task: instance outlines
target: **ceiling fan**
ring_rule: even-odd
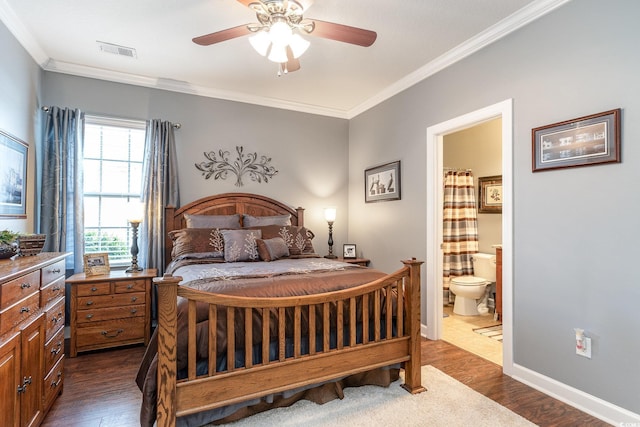
[[[372,31],[335,23],[312,19],[304,19],[303,14],[312,4],[313,0],[236,0],[254,11],[259,23],[246,24],[193,38],[193,42],[200,45],[206,46],[253,33],[249,40],[251,44],[258,53],[279,64],[278,75],[298,70],[300,66],[299,58],[311,44],[301,37],[299,33],[310,35],[366,47],[371,46],[378,35]]]

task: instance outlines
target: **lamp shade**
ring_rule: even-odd
[[[253,48],[262,56],[266,56],[266,55],[271,44],[271,41],[269,35],[266,31],[262,30],[256,33],[250,37],[249,36],[249,41]]]
[[[324,211],[325,218],[327,222],[334,222],[336,218],[336,208],[334,207],[327,207],[329,208],[325,208]]]
[[[133,223],[138,223],[142,222],[144,207],[143,203],[139,201],[129,202],[127,206],[127,218],[128,222]]]
[[[280,63],[287,63],[288,59],[286,51],[286,45],[278,45],[280,44],[272,44],[268,59],[273,62]]]

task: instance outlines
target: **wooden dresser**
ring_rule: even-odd
[[[139,343],[149,344],[151,320],[151,299],[152,279],[157,276],[157,269],[147,269],[137,273],[126,273],[122,271],[112,271],[108,274],[87,276],[83,273],[76,274],[67,279],[71,292],[70,309],[70,357],[76,357],[78,352],[107,348]]]
[[[66,253],[43,253],[34,256],[22,257],[0,261],[0,426],[35,426],[39,425],[57,397],[63,390],[64,338],[64,293],[65,261]]]

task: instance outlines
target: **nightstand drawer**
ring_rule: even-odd
[[[40,302],[40,307],[45,307],[52,302],[58,298],[65,295],[65,284],[64,277],[61,277],[41,289],[40,294],[41,295]]]
[[[77,343],[78,351],[82,351],[97,348],[101,348],[128,343],[143,342],[145,337],[145,317],[131,318],[91,323],[80,325],[77,328]]]
[[[138,293],[128,293],[122,294],[104,295],[92,297],[82,297],[78,298],[78,310],[82,310],[91,309],[111,307],[124,306],[139,304],[145,304],[145,292],[140,292]]]
[[[78,311],[77,318],[77,323],[82,324],[80,323],[96,322],[117,319],[144,316],[146,307],[145,304],[140,304],[136,305],[132,305],[120,307],[110,307],[106,308],[90,309]]]
[[[0,310],[3,310],[9,307],[18,301],[34,293],[38,292],[40,285],[40,271],[35,271],[13,280],[4,283],[0,291]]]
[[[93,283],[79,284],[75,285],[77,289],[77,296],[81,297],[84,296],[103,295],[107,295],[111,293],[111,289],[110,282],[97,282]]]
[[[48,340],[54,336],[58,330],[63,328],[64,324],[65,302],[64,298],[60,297],[58,301],[53,304],[50,308],[46,309],[46,323],[45,325],[46,329],[45,340]]]
[[[39,309],[39,293],[36,293],[16,303],[0,313],[0,335],[3,335],[17,325],[28,318]]]
[[[132,280],[130,281],[115,282],[115,293],[144,292],[146,287],[145,280]]]
[[[64,354],[64,328],[60,328],[60,329],[51,340],[46,343],[45,348],[44,354],[45,364],[45,373],[50,371],[51,369]]]

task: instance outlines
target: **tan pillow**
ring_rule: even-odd
[[[228,215],[200,215],[184,214],[184,216],[187,228],[207,228],[211,229],[215,228],[224,229],[237,229],[241,228],[240,223],[240,214]]]
[[[256,242],[260,259],[267,262],[274,261],[280,258],[289,256],[289,250],[284,240],[280,237],[276,237],[269,239],[257,239]]]
[[[251,227],[255,227],[273,225],[281,225],[279,226],[291,225],[291,215],[289,214],[284,215],[268,216],[263,216],[257,217],[245,214],[243,216],[242,223],[245,228]]]
[[[225,262],[254,261],[258,261],[259,257],[256,240],[261,238],[261,230],[254,229],[248,230],[241,229],[239,230],[221,230],[220,232],[224,239],[224,256]]]
[[[257,227],[262,233],[262,240],[271,239],[277,237],[282,238],[288,247],[289,253],[292,258],[298,257],[317,256],[311,241],[315,235],[312,232],[304,227],[296,226],[286,226],[268,225],[270,226]]]

